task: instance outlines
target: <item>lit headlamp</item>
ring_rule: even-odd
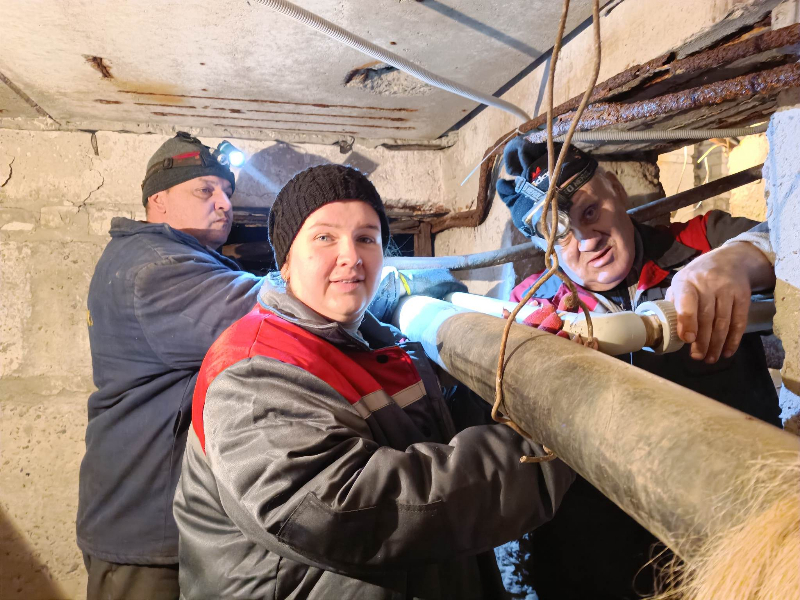
[[[524,224],[538,237],[545,239],[552,223],[552,216],[547,216],[546,229],[542,228],[541,218],[545,209],[546,193],[534,186],[518,175],[515,179],[516,184],[515,188],[516,192],[524,195],[531,199],[533,203],[531,210],[523,217]],[[555,240],[559,241],[567,236],[571,228],[569,216],[569,211],[571,207],[571,200],[562,198],[560,194],[557,200],[558,208]]]
[[[211,155],[222,165],[228,167],[238,167],[245,163],[245,154],[228,141],[224,140],[218,145],[216,149],[212,150]]]
[[[142,188],[145,200],[152,194],[197,177],[208,175],[218,176],[228,180],[231,185],[231,190],[235,189],[235,178],[229,166],[239,166],[244,163],[245,155],[228,141],[221,142],[216,149],[207,146],[187,132],[178,132],[175,137],[185,143],[173,146],[175,154],[156,161],[149,165],[142,183]]]
[[[531,200],[533,206],[523,218],[525,225],[538,237],[546,239],[552,223],[552,215],[548,215],[544,229],[541,222],[542,215],[545,210],[545,202],[550,183],[548,173],[544,172],[532,182],[528,182],[524,177],[518,175],[515,179],[515,191],[525,196]],[[571,229],[569,214],[572,207],[572,197],[576,191],[584,185],[593,177],[598,165],[594,158],[588,158],[580,170],[571,179],[567,185],[556,191],[557,207],[557,217],[555,239],[557,241],[563,240],[569,233]]]

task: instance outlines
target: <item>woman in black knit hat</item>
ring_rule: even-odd
[[[302,171],[280,191],[269,218],[269,236],[285,286],[264,284],[254,310],[227,330],[209,351],[197,380],[190,434],[174,506],[180,534],[180,577],[183,598],[260,598],[459,599],[503,597],[504,593],[492,549],[549,519],[574,475],[563,463],[520,464],[520,455],[543,455],[543,449],[500,425],[480,425],[456,432],[453,414],[469,399],[450,394],[446,400],[432,365],[419,344],[405,341],[394,327],[378,322],[367,310],[378,286],[389,227],[380,196],[364,175],[346,166],[326,165]]]

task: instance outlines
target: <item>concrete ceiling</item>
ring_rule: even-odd
[[[191,127],[238,137],[268,139],[289,132],[302,132],[310,136],[331,135],[380,140],[431,140],[440,137],[472,111],[478,104],[440,90],[421,86],[398,71],[369,82],[358,76],[345,86],[346,79],[354,70],[370,66],[372,59],[294,21],[247,0],[224,0],[219,2],[176,0],[4,0],[0,30],[0,127],[26,128],[53,118],[60,128],[153,131]],[[489,93],[496,92],[552,47],[562,2],[552,0],[298,0],[303,7],[438,74]],[[571,31],[590,16],[590,0],[573,0],[567,30]]]

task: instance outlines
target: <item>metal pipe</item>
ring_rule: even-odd
[[[434,257],[387,257],[384,264],[399,269],[434,269],[465,270],[489,267],[498,265],[533,256],[542,252],[534,241],[498,250],[466,255],[461,255]]]
[[[731,190],[758,180],[762,178],[763,163],[737,173],[723,177],[692,189],[628,210],[629,215],[642,223],[679,209],[713,197]]]
[[[759,467],[758,462],[768,458],[795,464],[800,458],[800,438],[623,362],[533,328],[513,325],[510,332],[504,381],[504,413],[565,461],[615,503],[685,559],[691,560],[702,542],[738,522],[743,513],[742,491],[731,485]],[[429,356],[451,374],[489,402],[493,401],[498,351],[504,324],[500,319],[460,309],[447,302],[421,297],[406,297],[394,315],[394,321],[409,339],[421,342]]]

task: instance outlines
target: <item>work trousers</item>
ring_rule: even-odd
[[[84,562],[88,573],[87,600],[178,600],[180,594],[178,580],[178,565],[138,565],[110,563],[84,553]]]

